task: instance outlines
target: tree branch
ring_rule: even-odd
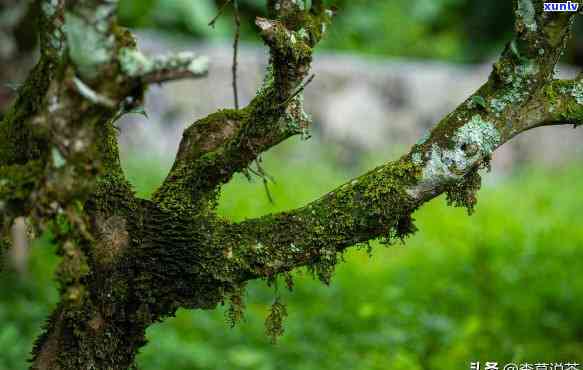
[[[419,140],[408,153],[395,162],[390,162],[346,183],[318,200],[298,209],[231,224],[224,225],[219,239],[231,264],[232,278],[238,282],[259,277],[271,277],[301,266],[311,266],[324,282],[329,280],[340,253],[350,246],[378,238],[390,242],[395,239],[402,239],[415,231],[412,215],[421,205],[443,193],[447,193],[448,202],[472,210],[476,202],[475,194],[480,186],[479,169],[487,166],[493,151],[521,132],[540,126],[564,124],[583,125],[583,80],[581,74],[574,80],[552,80],[553,71],[566,42],[573,15],[543,13],[542,1],[519,1],[517,7],[517,36],[505,49],[488,80],[480,89],[440,122],[429,134]],[[533,6],[532,10],[525,3]]]
[[[286,91],[285,84],[278,84],[277,73],[283,78],[294,74],[277,71],[277,62],[272,65],[273,82],[267,83],[250,105],[242,110],[220,111],[198,122],[186,130],[171,174],[154,198],[155,216],[148,210],[148,219],[144,220],[149,235],[156,235],[146,252],[156,251],[156,258],[138,256],[139,270],[150,271],[167,286],[173,280],[185,295],[170,286],[163,293],[189,307],[200,307],[199,293],[183,288],[196,277],[207,285],[230,292],[246,280],[263,277],[271,278],[301,266],[310,266],[324,282],[329,280],[340,253],[350,246],[378,238],[388,242],[404,238],[415,231],[412,215],[420,206],[445,192],[449,203],[473,209],[480,184],[479,169],[488,166],[490,157],[497,148],[524,131],[543,125],[583,124],[583,88],[581,77],[570,81],[552,80],[552,73],[568,35],[572,16],[543,14],[540,1],[535,14],[538,32],[531,34],[532,25],[524,26],[524,17],[517,18],[517,37],[505,48],[486,83],[438,124],[397,161],[388,163],[350,181],[316,201],[298,209],[235,223],[222,220],[207,209],[196,208],[195,200],[213,202],[214,198],[204,196],[255,157],[258,150],[265,150],[286,137],[286,130],[274,129],[281,123],[281,115],[269,115],[275,103],[285,101],[301,83]],[[279,53],[278,40],[291,40],[281,28],[283,21],[260,21],[272,53]],[[158,266],[161,259],[172,259],[176,271],[167,276],[165,264]],[[281,31],[283,37],[271,37]],[[282,86],[283,93],[274,86]]]
[[[256,19],[262,37],[270,50],[270,64],[262,87],[248,106],[240,110],[223,110],[194,123],[184,133],[174,165],[164,183],[156,192],[152,199],[167,209],[196,212],[201,208],[214,207],[217,188],[228,181],[236,172],[244,170],[263,152],[292,136],[305,132],[311,121],[303,109],[303,99],[301,95],[293,96],[309,72],[313,49],[322,37],[333,14],[320,4],[306,11],[297,1],[276,1],[279,11],[274,12],[276,20]]]
[[[207,59],[188,53],[148,58],[137,51],[134,36],[116,24],[116,1],[87,0],[75,2],[58,1],[42,1],[40,20],[41,58],[18,93],[16,100],[0,124],[0,178],[5,179],[13,172],[19,173],[29,167],[37,169],[33,174],[29,172],[25,186],[10,194],[0,189],[2,212],[8,219],[2,223],[10,224],[13,217],[33,213],[40,223],[59,207],[49,206],[55,202],[64,206],[83,194],[83,199],[94,192],[93,181],[103,175],[123,192],[129,192],[129,184],[122,173],[117,146],[117,134],[112,121],[141,103],[145,84],[162,82],[182,78],[202,77],[207,71]],[[19,178],[9,178],[7,184],[18,182]],[[13,185],[7,185],[2,188],[10,189]],[[31,175],[35,181],[28,181]]]
[[[459,118],[467,115],[467,103],[463,104],[436,127],[427,139],[423,139],[399,160],[381,166],[343,185],[319,199],[301,208],[225,226],[223,232],[224,238],[219,241],[235,263],[232,269],[235,280],[246,280],[259,277],[272,277],[279,273],[286,272],[301,266],[312,266],[325,283],[329,280],[340,253],[351,246],[377,238],[387,241],[404,238],[415,231],[412,215],[420,206],[446,191],[451,199],[467,207],[473,207],[479,184],[476,171],[486,162],[494,150],[518,134],[534,127],[561,124],[583,124],[583,82],[579,79],[571,81],[552,81],[543,92],[523,106],[512,120],[505,115],[478,113],[460,122]]]
[[[188,78],[198,78],[205,77],[208,72],[208,58],[188,52],[183,52],[175,54],[160,56],[149,58],[134,48],[122,48],[119,53],[119,57],[123,72],[129,77],[139,79],[146,84],[159,83]]]

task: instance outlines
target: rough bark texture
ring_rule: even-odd
[[[62,258],[57,274],[62,299],[33,348],[32,369],[131,369],[138,349],[145,344],[145,328],[175,313],[178,308],[212,309],[229,297],[237,306],[246,281],[257,278],[271,279],[305,265],[328,284],[340,254],[348,247],[380,238],[388,242],[403,238],[415,231],[411,214],[424,203],[446,191],[449,203],[473,209],[480,184],[478,169],[486,167],[493,151],[521,132],[543,125],[583,123],[583,76],[567,81],[553,80],[553,71],[569,36],[575,13],[544,13],[542,0],[516,1],[516,35],[496,62],[488,81],[397,161],[385,164],[353,180],[300,209],[235,223],[215,215],[218,190],[237,172],[244,171],[263,152],[294,135],[301,134],[309,127],[309,116],[303,111],[301,89],[310,69],[313,48],[323,36],[334,14],[316,0],[308,10],[301,0],[267,0],[269,19],[258,18],[256,24],[272,56],[263,86],[248,106],[238,110],[222,110],[194,123],[185,131],[173,168],[151,201],[137,198],[122,171],[119,160],[115,124],[118,116],[140,104],[146,84],[206,74],[206,60],[189,53],[149,58],[139,52],[130,33],[115,23],[116,0],[40,0],[41,57],[0,125],[0,247],[9,248],[10,227],[16,217],[26,217],[37,231],[51,230]],[[269,317],[268,331],[278,335],[284,309],[277,304]],[[235,306],[232,318],[239,315]]]

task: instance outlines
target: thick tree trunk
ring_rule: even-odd
[[[178,217],[149,201],[134,199],[131,193],[113,192],[109,189],[100,189],[92,200],[88,201],[85,208],[93,221],[92,234],[96,237],[91,249],[87,254],[90,273],[83,276],[82,287],[78,288],[74,286],[64,293],[62,301],[50,318],[45,334],[38,339],[34,351],[33,369],[128,369],[133,362],[138,351],[145,343],[145,329],[151,324],[173,315],[179,307],[211,309],[215,307],[222,299],[231,284],[220,280],[213,273],[211,260],[221,260],[214,253],[222,254],[223,250],[201,250],[207,246],[212,235],[212,226],[205,221],[195,222],[189,217]],[[80,252],[74,248],[65,249],[66,269],[79,269]],[[62,276],[77,275],[76,271],[65,271]]]
[[[47,331],[42,337],[38,338],[36,346],[33,351],[35,356],[31,368],[36,370],[83,369],[126,369],[131,368],[139,348],[145,344],[145,326],[141,326],[136,322],[122,322],[118,319],[109,321],[99,312],[93,304],[88,304],[68,310],[60,305],[51,316],[48,324]]]

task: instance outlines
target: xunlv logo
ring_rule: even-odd
[[[547,12],[557,12],[561,11],[576,12],[579,8],[579,3],[574,3],[570,1],[566,1],[568,2],[556,3],[544,3],[544,11]]]

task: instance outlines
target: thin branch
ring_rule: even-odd
[[[217,14],[207,25],[213,28],[214,28],[217,20],[220,18],[226,8],[233,0],[226,0],[220,8]]]
[[[208,73],[208,67],[209,61],[207,57],[198,55],[191,52],[180,52],[175,54],[161,55],[150,57],[143,54],[135,48],[122,48],[119,53],[119,58],[121,67],[124,74],[131,78],[137,79],[146,84],[161,83],[188,78],[198,78],[205,77]]]
[[[74,85],[79,93],[81,95],[89,101],[94,104],[104,106],[104,107],[113,109],[116,105],[116,102],[109,98],[96,92],[84,83],[80,78],[74,77],[73,80]]]
[[[240,37],[240,28],[241,24],[238,0],[227,0],[221,7],[217,15],[210,21],[208,25],[214,28],[216,22],[220,17],[223,13],[228,5],[232,3],[233,5],[233,18],[235,26],[235,31],[233,47],[232,77],[232,84],[234,101],[234,105],[235,109],[239,109],[239,102],[237,80],[238,57],[238,53]]]
[[[258,171],[251,171],[257,176],[261,178],[264,188],[267,197],[270,203],[273,204],[275,203],[270,191],[269,186],[269,180],[273,183],[275,183],[273,177],[268,174],[265,170],[261,164],[262,159],[259,155],[255,161],[255,163],[257,170]]]
[[[232,78],[233,91],[234,99],[234,103],[235,109],[239,109],[239,102],[237,80],[238,56],[240,36],[240,29],[241,23],[239,9],[238,0],[232,0],[233,4],[235,31],[233,50]]]
[[[300,86],[292,95],[279,105],[280,108],[286,108],[293,99],[294,99],[303,92],[308,85],[312,82],[315,77],[315,74],[312,74],[308,79],[307,81],[302,83]]]
[[[263,38],[270,50],[270,68],[266,76],[264,85],[247,107],[233,111],[220,111],[197,122],[188,128],[184,133],[174,165],[163,184],[155,193],[153,199],[165,207],[177,208],[176,194],[180,192],[181,196],[181,210],[201,207],[200,201],[206,203],[210,199],[214,199],[217,188],[228,181],[237,172],[245,172],[261,153],[289,138],[300,133],[308,124],[309,119],[300,101],[285,109],[280,108],[282,103],[287,104],[303,91],[302,83],[310,71],[313,49],[323,35],[323,31],[331,19],[331,13],[322,8],[317,12],[304,10],[294,2],[286,2],[285,11],[288,17],[297,12],[298,19],[303,19],[310,27],[302,28],[290,21],[288,29],[285,22],[258,18],[256,22]],[[236,53],[234,53],[233,76],[236,108],[238,105],[238,97],[236,85]],[[281,33],[282,37],[275,37],[275,33]]]

